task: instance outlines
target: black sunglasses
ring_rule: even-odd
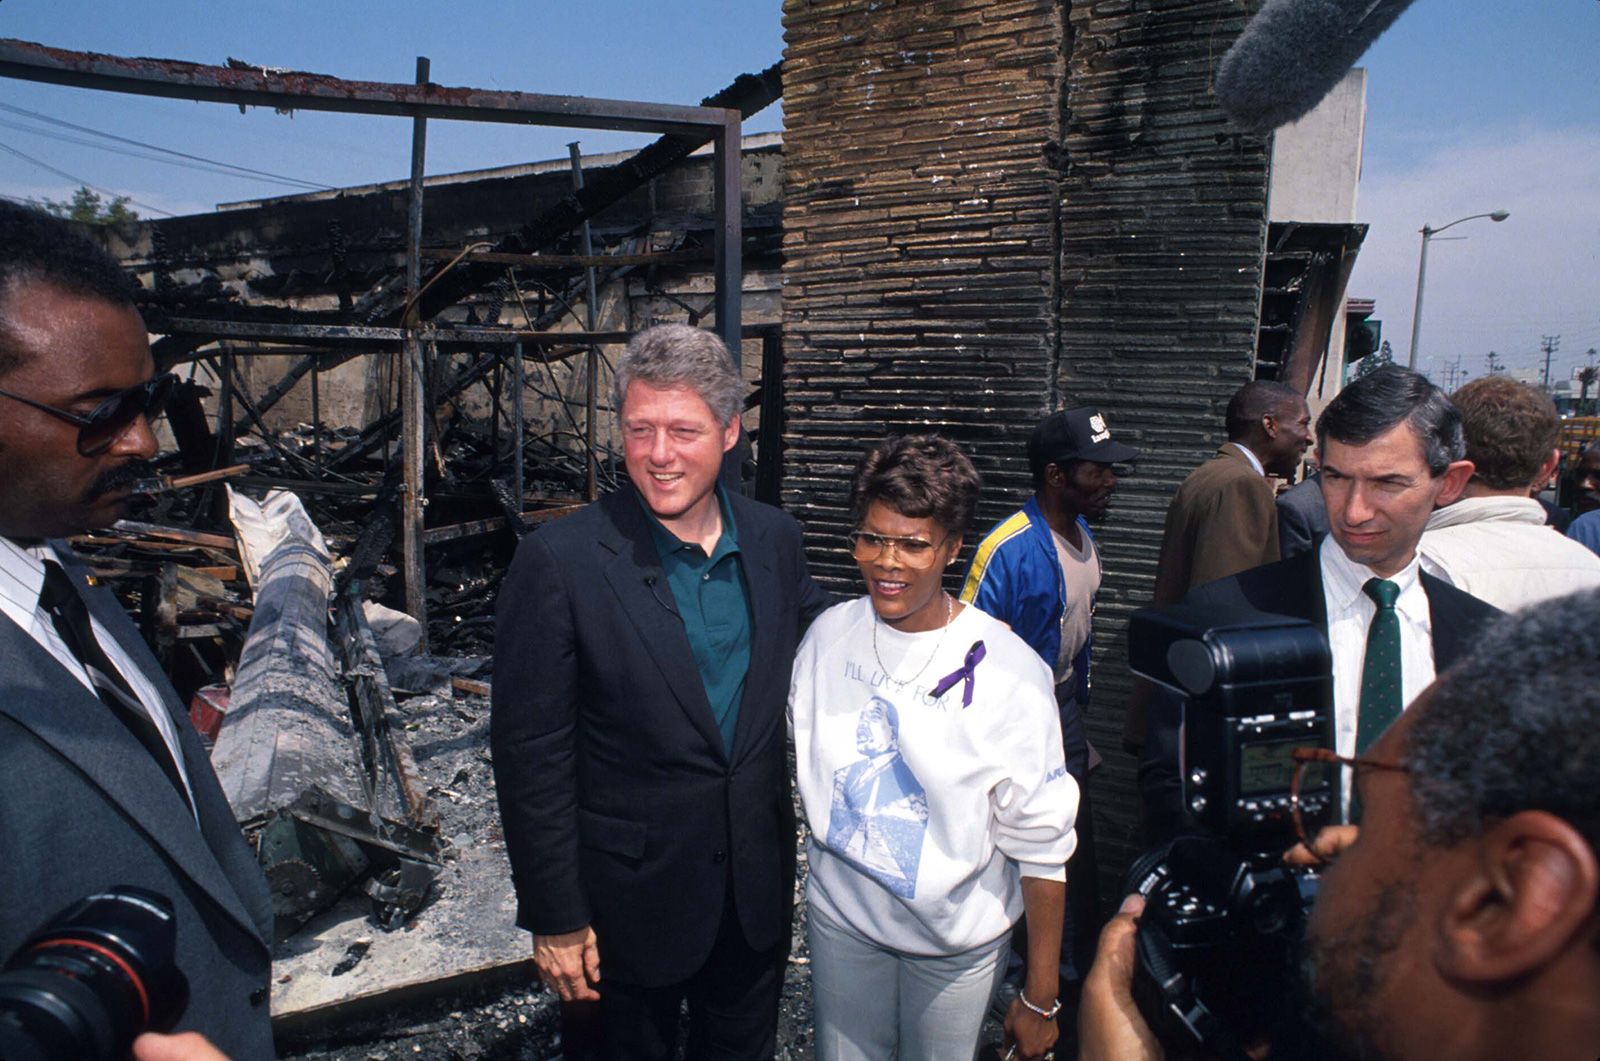
[[[51,406],[5,390],[0,390],[0,396],[10,398],[78,426],[77,449],[81,456],[92,457],[105,451],[121,437],[129,425],[141,415],[152,421],[160,415],[170,397],[179,378],[173,373],[163,373],[149,380],[113,394],[101,402],[86,416]]]

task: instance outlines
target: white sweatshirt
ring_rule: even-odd
[[[1076,845],[1077,785],[1064,769],[1059,720],[1049,668],[1010,628],[973,607],[964,608],[947,628],[906,635],[879,621],[868,596],[832,607],[815,620],[797,652],[789,701],[789,723],[796,743],[798,784],[810,830],[808,900],[862,937],[911,955],[950,955],[992,942],[1008,931],[1022,913],[1020,876],[1059,880]],[[928,695],[940,679],[956,671],[979,640],[986,653],[974,669],[972,704],[963,707],[963,681],[935,699]]]

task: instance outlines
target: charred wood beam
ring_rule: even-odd
[[[395,736],[397,729],[392,722],[398,712],[375,639],[364,613],[360,585],[347,585],[338,595],[335,611],[335,626],[347,680],[352,684],[352,699],[366,752],[365,761],[374,809],[386,817],[403,821],[417,829],[437,829],[438,818],[431,808],[413,756],[407,743]]]
[[[495,264],[531,268],[569,269],[595,267],[647,266],[703,262],[712,260],[715,254],[710,246],[683,250],[647,253],[568,255],[544,253],[532,254],[520,254],[485,251],[471,252],[460,256],[462,261]],[[460,252],[441,249],[427,249],[422,252],[422,258],[429,260],[455,260]]]
[[[505,517],[491,517],[484,519],[430,529],[424,533],[425,544],[431,545],[484,535],[505,529],[510,521]],[[531,510],[520,513],[519,518],[524,528],[531,528],[549,520],[569,515],[579,510],[586,502],[575,499],[573,503],[559,507]]]
[[[279,381],[267,390],[256,403],[257,413],[264,414],[293,389],[299,380],[318,367],[321,354],[312,354],[304,357],[290,368]],[[356,354],[348,354],[341,360],[347,360]]]
[[[133,535],[174,541],[194,546],[201,546],[225,550],[235,554],[240,548],[234,538],[192,530],[187,528],[174,527],[129,520],[121,520],[114,524],[114,529]]]
[[[393,411],[366,425],[357,441],[345,447],[329,464],[328,468],[337,468],[362,457],[382,445],[399,419],[399,411]],[[485,378],[498,362],[498,357],[491,356],[481,358],[460,370],[455,378],[438,391],[435,397],[436,403],[443,402]],[[552,362],[580,355],[587,350],[582,347],[572,347],[543,354],[539,360]],[[559,335],[570,338],[584,333],[533,333]],[[536,356],[525,352],[522,357]]]
[[[291,320],[263,321],[208,319],[188,317],[167,317],[151,313],[147,326],[170,337],[181,335],[203,337],[195,346],[213,339],[234,339],[308,341],[335,343],[399,343],[407,333],[404,328],[366,325],[297,323]],[[510,345],[515,343],[548,344],[580,342],[601,343],[626,343],[633,333],[626,331],[552,331],[458,326],[430,327],[416,330],[423,341],[471,347]]]

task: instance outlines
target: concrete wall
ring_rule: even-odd
[[[1320,104],[1301,119],[1277,129],[1273,135],[1269,216],[1272,221],[1347,223],[1357,221],[1358,189],[1362,163],[1366,109],[1366,70],[1358,68],[1351,70]]]

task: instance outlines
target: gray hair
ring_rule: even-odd
[[[660,324],[644,330],[633,337],[614,369],[615,402],[619,414],[629,385],[636,380],[660,388],[687,386],[705,401],[720,425],[727,426],[743,409],[745,385],[724,342],[714,333],[683,324]]]
[[[1588,590],[1542,603],[1496,621],[1478,637],[1478,648],[1440,677],[1429,702],[1408,733],[1404,752],[1423,840],[1433,846],[1449,845],[1479,834],[1492,820],[1526,810],[1541,810],[1560,817],[1580,831],[1595,850],[1600,853],[1600,670],[1600,591]]]

